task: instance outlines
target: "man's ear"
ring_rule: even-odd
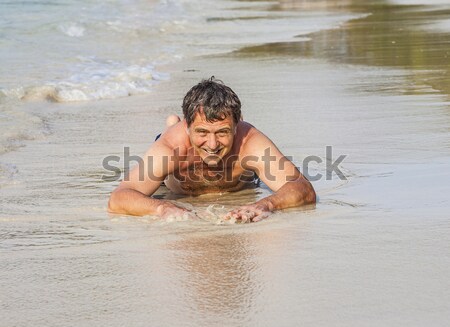
[[[186,132],[189,136],[189,128],[187,124],[187,121],[184,119],[182,122],[184,126]]]

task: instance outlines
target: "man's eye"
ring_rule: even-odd
[[[220,137],[225,137],[229,136],[231,132],[229,131],[219,131],[221,132],[217,132],[217,136]]]
[[[197,135],[202,137],[207,135],[208,134],[204,131],[197,131],[197,133],[196,131]]]

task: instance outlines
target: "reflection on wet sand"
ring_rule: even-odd
[[[281,1],[280,5],[274,6],[274,10],[318,9],[322,7],[328,9],[343,10],[360,13],[368,13],[366,17],[354,20],[339,28],[310,34],[311,40],[304,42],[283,42],[245,48],[235,53],[240,56],[298,56],[316,58],[323,58],[334,62],[406,69],[411,70],[409,78],[417,87],[407,89],[408,93],[422,94],[434,91],[423,87],[424,83],[438,91],[450,96],[450,52],[449,48],[450,32],[434,30],[426,27],[438,21],[448,19],[450,12],[450,7],[428,7],[417,5],[394,5],[385,0],[359,1],[324,1],[317,2],[301,1],[297,3],[290,1]]]
[[[256,254],[252,253],[249,236],[241,234],[226,234],[228,235],[191,237],[177,242],[170,247],[178,251],[177,267],[187,273],[184,282],[187,299],[200,313],[215,314],[228,314],[245,316],[250,308],[251,302],[258,288],[257,284],[259,279],[255,277],[257,266],[252,260]]]
[[[270,286],[266,284],[275,278],[278,257],[284,252],[286,231],[271,228],[257,233],[253,230],[235,229],[217,230],[203,234],[188,234],[180,240],[168,244],[167,248],[175,253],[173,272],[177,270],[177,275],[181,277],[185,296],[184,302],[189,304],[199,317],[206,319],[212,319],[222,316],[242,322],[253,318],[258,302]]]

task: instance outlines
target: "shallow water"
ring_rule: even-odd
[[[440,92],[450,95],[450,81],[449,77],[450,51],[448,45],[448,41],[450,37],[450,25],[447,24],[450,14],[449,6],[440,1],[433,1],[426,6],[422,5],[420,1],[400,1],[403,5],[399,6],[383,0],[362,2],[358,1],[349,1],[345,9],[355,13],[366,14],[361,18],[353,20],[337,29],[323,30],[309,35],[311,40],[307,42],[280,42],[241,49],[238,53],[247,56],[299,56],[325,59],[340,64],[346,64],[407,69],[410,75],[401,91],[407,94],[418,94]],[[371,84],[371,90],[380,91],[393,89],[392,81],[387,81],[377,89]],[[335,6],[342,9],[340,4]]]
[[[449,239],[449,141],[448,66],[443,58],[446,40],[445,21],[449,6],[439,0],[425,6],[411,6],[402,1],[253,2],[224,2],[206,7],[198,21],[188,20],[185,34],[175,34],[172,41],[186,39],[180,46],[185,57],[155,68],[170,79],[153,84],[146,95],[80,102],[23,101],[13,95],[2,99],[2,137],[10,129],[0,161],[0,285],[1,325],[25,326],[38,324],[55,326],[90,325],[278,326],[423,325],[446,326],[450,320],[448,276],[450,272]],[[130,147],[130,153],[141,156],[160,130],[167,113],[180,113],[181,98],[190,86],[211,74],[221,78],[241,96],[245,118],[266,133],[305,172],[302,163],[308,155],[320,157],[323,162],[309,165],[309,175],[326,174],[326,146],[331,144],[334,158],[347,155],[339,167],[347,178],[343,181],[335,174],[312,182],[319,196],[317,207],[282,211],[257,224],[220,224],[221,212],[270,194],[265,187],[238,193],[178,199],[161,189],[158,196],[179,200],[203,217],[196,221],[161,221],[152,217],[136,218],[106,214],[106,201],[118,181],[104,178],[103,158],[110,155],[123,156],[124,147]],[[420,61],[413,58],[422,48],[427,50]],[[135,1],[131,13],[143,13]],[[168,1],[167,6],[188,3]],[[192,13],[201,4],[191,4]]]

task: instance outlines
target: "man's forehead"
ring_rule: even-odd
[[[194,120],[191,125],[191,127],[201,127],[221,128],[228,127],[233,127],[234,123],[233,118],[230,116],[226,116],[223,120],[207,121],[205,116],[203,113],[199,113],[197,112],[195,116]]]

